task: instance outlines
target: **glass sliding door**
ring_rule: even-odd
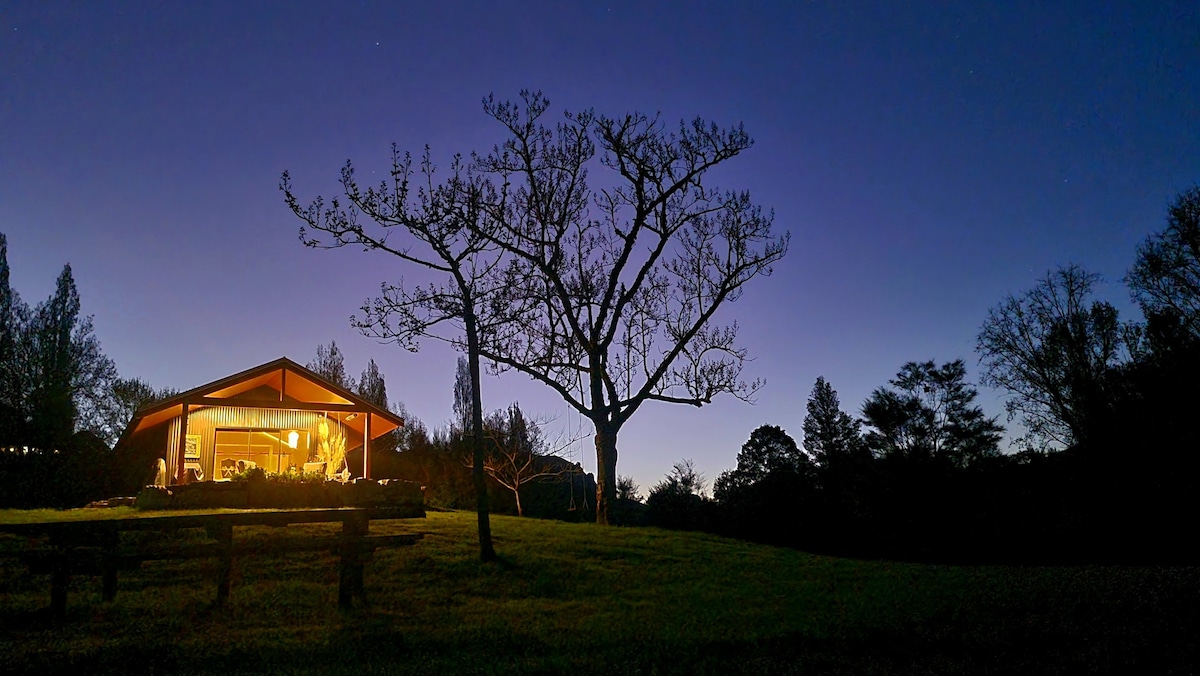
[[[302,465],[308,458],[308,432],[297,430],[258,429],[217,429],[215,433],[215,465],[214,472],[217,479],[227,479],[251,467],[257,467],[269,473],[287,472],[291,467]]]

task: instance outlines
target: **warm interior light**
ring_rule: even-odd
[[[346,416],[345,420],[348,421],[355,419],[357,417],[357,413],[351,413],[347,416]]]
[[[295,449],[297,445],[299,439],[299,435],[297,431],[293,430],[288,433],[287,438],[287,443],[290,448]]]

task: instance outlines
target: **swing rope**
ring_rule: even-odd
[[[568,512],[573,512],[577,510],[574,492],[574,487],[577,472],[571,472],[570,479],[570,498]],[[567,430],[569,435],[571,433],[571,426],[570,419],[572,408],[568,406]]]
[[[583,449],[584,448],[582,431],[583,423],[583,418],[582,414],[577,412],[579,423],[577,430],[577,440],[580,445],[580,461],[579,465],[580,469],[580,474],[583,475],[582,465]],[[586,481],[584,482],[582,493],[583,509],[586,511],[590,509],[587,499]],[[580,397],[578,401],[583,402],[585,391],[583,379],[579,378]]]
[[[574,492],[576,479],[583,476],[582,463],[582,438],[583,416],[571,406],[568,406],[568,415],[567,424],[568,434],[572,434],[570,418],[573,411],[577,419],[572,443],[580,444],[577,448],[580,461],[576,463],[578,470],[571,473],[570,486],[570,500],[568,511],[573,512],[577,510]],[[581,494],[584,510],[588,510],[586,483],[585,482]],[[579,381],[580,396],[579,401],[583,402],[584,388],[582,377]]]

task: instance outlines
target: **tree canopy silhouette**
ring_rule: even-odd
[[[356,387],[352,377],[347,374],[344,361],[344,355],[332,339],[328,345],[321,344],[317,346],[315,358],[307,363],[307,368],[335,384],[341,387],[352,390]]]
[[[990,310],[977,338],[977,348],[983,368],[981,383],[1007,391],[1009,397],[1005,404],[1010,420],[1019,418],[1027,433],[1023,440],[1030,446],[1044,448],[1055,444],[1063,447],[1088,440],[1111,414],[1113,397],[1108,378],[1111,369],[1119,363],[1130,340],[1131,328],[1120,323],[1116,309],[1108,302],[1089,300],[1099,276],[1072,265],[1048,273],[1035,287],[1018,296],[1010,296]]]
[[[838,395],[824,378],[819,376],[816,381],[806,406],[807,414],[803,422],[804,440],[804,448],[818,465],[827,465],[839,458],[844,458],[858,454],[864,450],[861,437],[861,423],[840,409]]]
[[[771,473],[811,474],[812,460],[781,427],[770,425],[762,425],[754,430],[737,455],[737,465],[735,469],[722,472],[715,483],[715,498],[719,501],[725,501],[737,492],[763,480]]]
[[[31,310],[10,287],[6,237],[0,232],[0,421],[6,424],[0,434],[0,443],[28,446],[48,452],[63,447],[77,431],[87,430],[108,437],[110,388],[116,377],[115,365],[102,351],[92,328],[92,317],[81,315],[81,304],[70,264],[65,265],[57,279],[54,294]]]
[[[7,237],[0,232],[0,445],[24,443],[25,416],[24,412],[22,367],[20,360],[20,343],[28,311],[18,294],[10,287],[10,271],[7,259]]]
[[[772,235],[773,216],[751,202],[748,192],[720,191],[704,182],[709,171],[751,147],[752,142],[741,126],[725,129],[698,119],[670,130],[658,117],[635,112],[611,118],[588,111],[567,114],[552,128],[540,122],[550,103],[539,93],[523,92],[519,104],[486,99],[485,112],[504,127],[509,137],[489,153],[473,157],[476,170],[495,182],[497,199],[486,207],[495,224],[493,241],[509,255],[507,308],[520,330],[493,333],[482,342],[482,354],[501,368],[515,369],[550,387],[594,425],[597,460],[597,522],[606,523],[616,489],[617,437],[624,424],[648,400],[702,406],[721,393],[749,400],[762,382],[745,383],[741,375],[748,354],[736,344],[737,324],[717,325],[715,315],[720,306],[739,297],[749,279],[767,274],[787,250],[788,235]],[[597,182],[588,173],[597,167],[605,171]]]
[[[1179,195],[1168,209],[1167,226],[1163,231],[1153,234],[1138,248],[1136,261],[1126,279],[1133,297],[1139,304],[1148,319],[1156,315],[1165,315],[1175,318],[1194,339],[1200,339],[1200,186],[1196,186]]]
[[[866,444],[875,452],[884,457],[920,462],[936,460],[958,467],[964,467],[980,459],[996,455],[1003,428],[985,415],[982,409],[973,403],[977,395],[977,390],[965,381],[965,363],[960,359],[937,366],[934,361],[906,363],[890,382],[891,388],[877,388],[863,405],[863,414],[866,424],[872,428],[866,435]]]

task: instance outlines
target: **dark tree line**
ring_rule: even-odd
[[[862,405],[860,420],[843,411],[836,392],[823,377],[815,381],[803,423],[803,447],[781,427],[765,424],[754,431],[737,456],[737,466],[717,477],[712,504],[693,508],[691,513],[704,516],[692,526],[758,541],[846,554],[898,557],[925,557],[950,553],[962,542],[955,535],[955,547],[942,551],[945,536],[979,517],[979,509],[959,509],[961,501],[972,493],[964,488],[982,469],[1001,458],[998,449],[1002,428],[973,402],[978,393],[965,379],[965,364],[960,360],[941,364],[931,361],[906,363],[886,387],[877,388]],[[651,524],[682,528],[675,515],[652,509],[646,513]],[[658,499],[656,486],[648,501],[652,506]]]
[[[10,286],[6,238],[0,233],[0,378],[4,384],[0,391],[0,405],[5,423],[0,443],[50,450],[68,446],[77,430],[106,432],[103,400],[116,376],[115,365],[101,351],[92,330],[91,318],[80,314],[80,300],[69,264],[63,267],[51,297],[30,309]]]
[[[114,455],[111,448],[138,407],[170,392],[157,391],[141,380],[119,378],[113,361],[103,354],[92,328],[92,318],[82,314],[80,298],[70,265],[64,265],[51,296],[31,309],[11,286],[6,236],[0,232],[0,506],[74,506],[120,493],[131,495],[145,478]]]
[[[989,312],[977,339],[984,384],[1004,391],[1009,422],[1016,422],[1016,448],[1004,455],[998,447],[1004,429],[974,404],[976,389],[965,380],[965,362],[910,362],[863,403],[859,420],[842,411],[833,388],[819,377],[809,398],[802,447],[778,426],[757,428],[737,456],[737,467],[719,476],[713,501],[695,492],[682,510],[650,510],[651,522],[672,527],[701,528],[755,540],[845,554],[948,561],[1168,561],[1193,559],[1185,534],[1200,500],[1200,434],[1192,420],[1200,404],[1200,190],[1199,186],[1180,195],[1168,210],[1167,227],[1144,242],[1125,281],[1142,312],[1141,321],[1123,321],[1112,304],[1091,297],[1100,277],[1072,265],[1049,272],[1028,291],[1007,297]],[[660,489],[679,486],[659,484],[649,498],[662,504]]]

